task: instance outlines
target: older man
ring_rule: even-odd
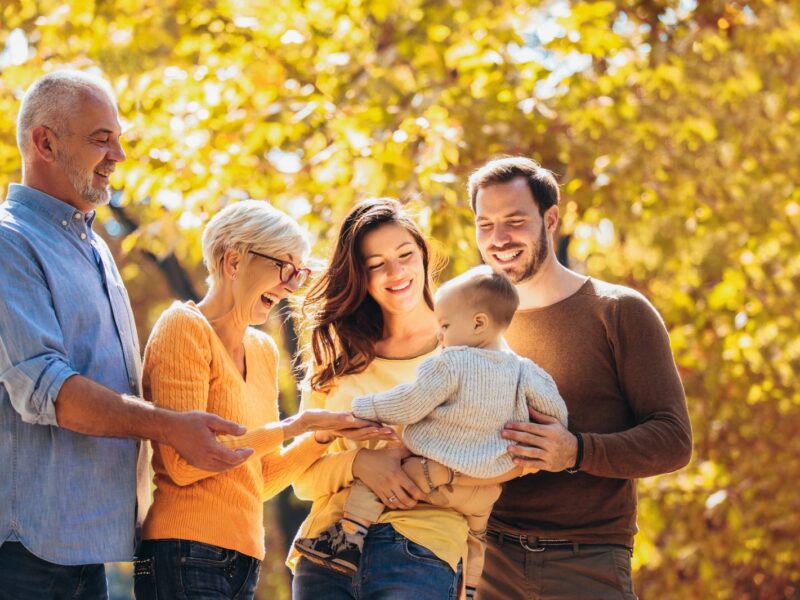
[[[174,446],[192,465],[219,472],[242,463],[253,451],[225,449],[216,442],[215,433],[242,433],[240,426],[206,413],[178,413],[160,410],[136,397],[140,388],[140,356],[133,316],[123,282],[105,242],[92,231],[96,207],[109,202],[109,177],[125,156],[120,145],[120,125],[112,93],[106,83],[73,71],[51,73],[35,82],[24,97],[18,120],[17,140],[23,159],[23,184],[10,186],[6,202],[0,208],[0,462],[3,466],[0,495],[0,598],[17,600],[53,598],[107,598],[104,562],[132,559],[139,488],[139,517],[147,498],[146,464],[136,462],[141,444],[130,438],[151,439]]]
[[[576,274],[557,262],[553,242],[559,218],[559,189],[553,174],[524,156],[492,160],[469,177],[469,191],[475,216],[478,245],[485,262],[506,273],[518,289],[521,304],[507,332],[508,343],[519,354],[533,359],[553,376],[568,407],[570,431],[551,418],[535,413],[533,422],[508,424],[504,434],[519,465],[541,469],[541,473],[510,481],[494,508],[489,526],[487,556],[478,596],[482,600],[526,598],[570,599],[587,598],[634,598],[630,560],[636,526],[636,478],[666,473],[684,466],[690,458],[692,442],[685,398],[663,322],[651,304],[635,290]]]

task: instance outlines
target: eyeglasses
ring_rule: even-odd
[[[276,258],[251,250],[250,253],[257,256],[271,261],[275,263],[279,270],[279,274],[281,282],[288,283],[294,279],[298,287],[302,286],[307,280],[311,274],[311,270],[307,268],[298,268],[291,262]]]

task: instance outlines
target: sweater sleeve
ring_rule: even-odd
[[[218,441],[224,446],[230,449],[249,448],[253,448],[255,457],[260,457],[273,452],[281,447],[284,440],[283,433],[280,423],[269,423],[258,427],[250,429],[240,436],[226,435],[221,435],[217,436]]]
[[[614,353],[621,389],[627,399],[637,424],[628,430],[615,433],[584,433],[584,454],[582,470],[594,475],[612,478],[642,478],[676,470],[688,464],[692,448],[692,436],[683,387],[671,351],[668,333],[657,311],[643,296],[631,294],[620,298],[617,307],[616,324],[609,324],[609,337]]]
[[[293,487],[296,496],[301,500],[314,501],[322,497],[330,495],[352,485],[354,478],[352,473],[353,463],[359,450],[346,450],[329,454],[323,455],[298,477],[294,480]]]
[[[327,448],[328,453],[320,457],[293,480],[293,489],[297,497],[302,500],[313,501],[325,496],[333,494],[344,488],[352,485],[353,481],[352,468],[358,449],[352,450],[341,449],[341,441],[337,440]],[[322,409],[326,408],[327,393],[303,389],[300,410],[317,408]]]
[[[407,425],[419,422],[435,408],[445,402],[457,389],[457,379],[453,370],[449,366],[448,362],[455,353],[446,353],[426,360],[418,367],[416,381],[397,386],[385,392],[354,398],[352,406],[353,414],[357,417],[394,425]]]
[[[304,473],[311,465],[315,463],[328,448],[328,444],[321,444],[315,441],[313,434],[307,434],[294,441],[291,445],[277,450],[265,456],[262,460],[262,470],[264,485],[262,500],[266,501],[279,493]]]
[[[526,359],[523,363],[523,381],[524,391],[528,406],[539,412],[558,419],[564,427],[568,427],[568,417],[566,405],[558,390],[557,386],[552,377],[532,361]]]
[[[154,328],[145,351],[144,367],[145,397],[159,407],[180,412],[205,411],[207,407],[211,368],[210,364],[211,358],[209,340],[201,322],[186,314],[178,307],[166,311]],[[169,445],[157,443],[167,475],[178,485],[184,486],[217,474],[192,466]]]

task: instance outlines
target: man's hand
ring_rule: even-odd
[[[389,509],[412,508],[416,505],[418,500],[424,499],[427,495],[419,489],[403,470],[400,462],[412,454],[409,450],[404,448],[386,448],[374,450],[363,449],[358,452],[353,464],[353,475],[370,488]]]
[[[502,433],[503,437],[516,443],[509,446],[508,450],[516,464],[524,467],[535,468],[552,472],[559,472],[574,466],[577,454],[577,438],[564,427],[556,418],[545,415],[529,408],[531,419],[535,422],[511,422],[507,423]]]
[[[217,441],[216,434],[242,435],[245,431],[244,427],[213,414],[199,411],[175,412],[168,415],[164,430],[163,438],[167,444],[173,447],[187,462],[196,467],[208,471],[219,472],[228,470],[241,464],[253,454],[253,448],[243,448],[232,450],[224,447]]]

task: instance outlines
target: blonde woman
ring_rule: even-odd
[[[358,430],[359,439],[381,433],[372,423],[358,420],[344,412],[308,411],[278,422],[277,395],[278,349],[270,336],[248,326],[265,323],[272,308],[304,283],[310,272],[302,265],[310,248],[303,230],[291,218],[264,202],[249,200],[228,206],[209,221],[202,238],[204,262],[208,270],[209,291],[199,303],[175,303],[164,313],[154,327],[145,352],[144,381],[145,395],[159,406],[178,411],[204,410],[245,425],[250,430],[243,437],[226,439],[226,444],[252,456],[240,466],[218,474],[192,467],[170,447],[156,443],[154,448],[155,496],[144,524],[143,539],[135,565],[135,592],[138,600],[159,598],[248,599],[254,595],[261,561],[265,553],[261,503],[281,491],[321,456],[336,435],[333,430]],[[288,447],[281,448],[283,441],[311,431]]]

